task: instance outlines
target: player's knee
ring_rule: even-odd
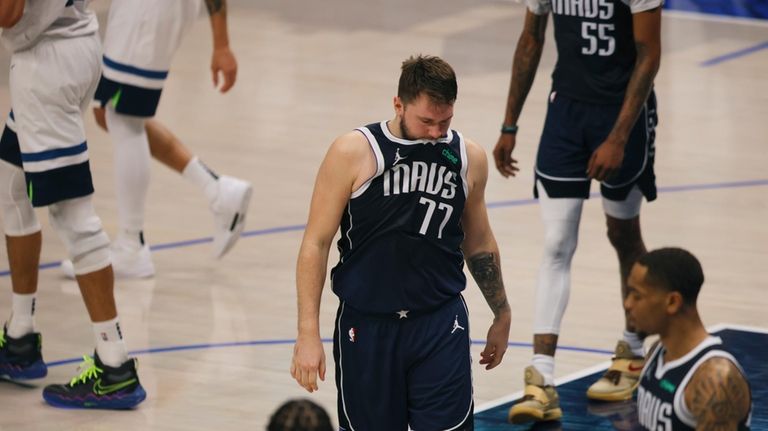
[[[24,172],[21,168],[3,160],[0,160],[0,182],[3,186],[0,189],[0,211],[2,215],[4,230],[5,234],[12,236],[25,236],[40,231],[41,228],[31,203],[26,193],[26,184]]]
[[[64,243],[77,275],[87,274],[104,268],[110,264],[109,243],[109,238],[103,230],[100,219],[95,213],[90,196],[72,199],[56,203],[49,207],[51,222]]]
[[[577,233],[567,229],[550,229],[545,233],[544,242],[544,249],[545,259],[552,262],[564,264],[569,264],[575,252],[577,245]]]

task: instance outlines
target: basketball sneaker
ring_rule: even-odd
[[[217,258],[221,258],[232,248],[239,238],[245,226],[245,222],[252,192],[252,187],[251,183],[235,178],[223,175],[216,182],[216,189],[211,200],[210,208],[214,216],[215,230],[213,238],[213,255]]]
[[[589,399],[602,401],[621,401],[631,399],[635,390],[639,384],[640,377],[644,363],[644,358],[635,356],[632,352],[628,343],[621,339],[617,344],[611,365],[605,373],[598,381],[591,385],[587,391],[587,396]]]
[[[155,270],[148,244],[144,244],[138,249],[122,241],[118,238],[112,244],[110,248],[110,252],[114,274],[115,278],[124,279],[129,279],[148,278],[154,276]],[[74,267],[72,261],[68,259],[61,262],[60,269],[67,278],[74,279],[75,277]]]
[[[115,368],[104,365],[96,353],[92,358],[85,355],[78,374],[68,384],[56,384],[46,386],[43,391],[43,397],[51,406],[66,408],[126,409],[133,408],[146,398],[146,392],[140,384],[136,368],[137,363],[134,358],[130,358],[120,366]]]
[[[41,378],[47,376],[47,367],[42,358],[41,351],[41,333],[30,333],[18,338],[13,338],[7,335],[5,326],[0,334],[0,376],[4,376],[12,380],[20,380]]]
[[[529,366],[525,368],[525,386],[523,398],[510,409],[508,418],[511,423],[516,424],[520,423],[559,420],[562,416],[562,411],[559,405],[559,397],[554,386],[544,384],[544,378],[534,366]]]

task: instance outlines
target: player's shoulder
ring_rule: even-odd
[[[484,148],[471,139],[464,137],[464,141],[467,153],[471,163],[488,161],[487,160],[486,152]]]
[[[336,137],[332,143],[328,151],[329,155],[340,157],[347,159],[354,159],[366,156],[370,151],[370,147],[367,138],[358,130],[353,130]]]
[[[745,414],[749,408],[750,396],[748,383],[740,367],[730,355],[726,356],[716,355],[703,361],[694,373],[685,389],[686,404],[694,415],[704,414],[710,405],[730,405],[734,410],[738,410]]]

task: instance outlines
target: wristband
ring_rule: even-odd
[[[501,129],[501,133],[504,134],[516,134],[518,130],[518,126],[516,125],[502,125]]]

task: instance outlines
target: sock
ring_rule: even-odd
[[[119,319],[116,317],[108,321],[100,322],[93,322],[94,333],[96,340],[96,351],[99,357],[104,364],[111,367],[118,367],[128,360],[127,349],[122,336],[119,323]]]
[[[34,332],[34,315],[35,309],[36,293],[30,294],[22,294],[12,293],[12,313],[7,326],[7,334],[13,338],[19,338],[30,333]]]
[[[130,116],[117,113],[109,107],[106,111],[106,117],[114,149],[114,167],[119,229],[133,245],[139,244],[138,235],[143,229],[146,196],[149,188],[150,164],[150,151],[143,118]]]
[[[550,386],[554,386],[554,372],[555,364],[554,357],[552,356],[540,354],[534,354],[532,360],[531,364],[541,373],[545,381],[545,385]]]
[[[208,199],[209,200],[213,199],[215,191],[215,186],[218,176],[212,171],[195,156],[187,165],[182,172],[182,176],[202,190]]]
[[[629,344],[630,348],[634,355],[638,357],[642,357],[645,355],[644,351],[643,342],[644,340],[639,337],[637,333],[631,332],[624,330],[623,335],[623,340]]]
[[[120,230],[115,238],[115,242],[120,244],[121,247],[129,249],[135,251],[139,249],[145,245],[143,230],[136,231]]]

